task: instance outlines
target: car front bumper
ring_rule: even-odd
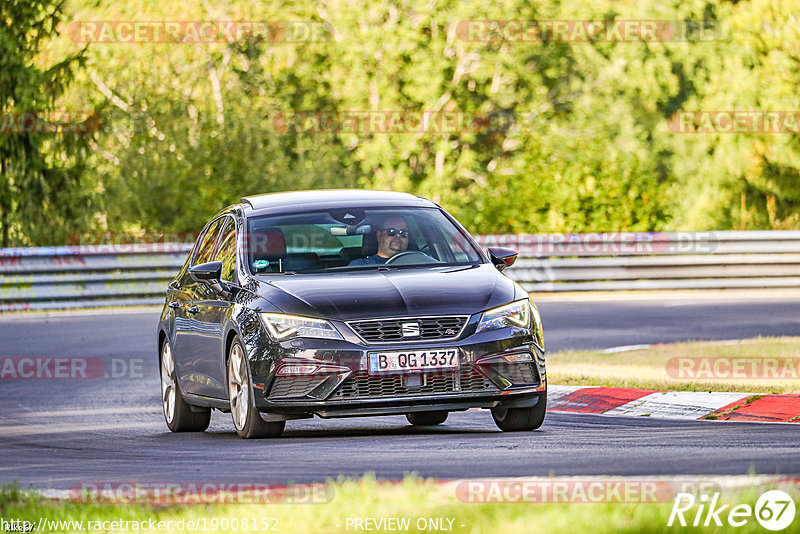
[[[344,340],[298,339],[276,343],[263,336],[250,337],[250,359],[255,405],[266,417],[301,417],[315,414],[323,417],[340,417],[399,414],[417,411],[454,411],[479,408],[534,406],[546,392],[546,375],[544,349],[537,344],[530,330],[523,328],[505,328],[499,330],[463,336],[455,341],[423,343],[367,344],[353,336]],[[434,350],[457,349],[459,360],[459,369],[391,374],[369,374],[368,353],[375,352],[417,351],[421,349]],[[278,371],[285,366],[316,367],[312,373],[279,375]],[[526,361],[507,361],[519,359],[519,355],[530,355]]]

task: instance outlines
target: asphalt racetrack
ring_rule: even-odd
[[[0,379],[0,482],[18,481],[28,487],[66,489],[85,482],[212,482],[303,483],[374,472],[381,478],[398,479],[409,472],[436,478],[601,475],[647,475],[800,474],[800,425],[679,421],[558,413],[550,412],[541,430],[529,433],[501,433],[486,410],[452,413],[444,426],[413,429],[402,416],[345,419],[288,421],[283,437],[276,440],[241,440],[235,434],[229,414],[214,412],[210,429],[204,434],[171,434],[164,423],[160,403],[155,331],[157,309],[126,311],[101,311],[79,314],[0,315],[0,358],[78,356],[102,359],[105,376],[93,379]],[[800,303],[795,296],[772,296],[680,298],[548,300],[540,302],[548,353],[568,348],[598,348],[699,339],[733,339],[759,336],[800,335]]]

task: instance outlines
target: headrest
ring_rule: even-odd
[[[284,235],[281,229],[277,227],[265,227],[267,228],[254,229],[249,235],[251,251],[253,258],[270,260],[286,258],[287,254],[286,244]]]
[[[376,254],[378,249],[378,243],[377,238],[376,231],[363,235],[362,246],[362,250],[361,254],[363,258],[369,256]]]

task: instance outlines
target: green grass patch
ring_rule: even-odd
[[[641,533],[670,531],[727,532],[731,527],[668,528],[667,524],[673,505],[672,497],[653,503],[534,503],[528,502],[470,503],[460,500],[454,487],[412,477],[399,484],[377,482],[372,476],[360,480],[331,483],[333,498],[323,504],[227,504],[170,506],[90,503],[50,500],[10,487],[0,492],[0,516],[5,520],[23,520],[38,525],[41,517],[50,521],[50,532],[194,532],[188,521],[204,524],[197,532],[275,532],[290,533],[365,532],[352,526],[355,519],[380,521],[389,518],[407,521],[408,528],[400,531],[415,532],[494,533],[498,532],[599,533]],[[753,505],[766,488],[754,486],[742,489],[725,491],[720,500],[724,503]],[[93,529],[90,522],[130,521],[147,522],[169,522],[169,529],[134,529],[129,525],[112,529]],[[752,517],[745,526],[734,530],[745,533],[765,531]],[[53,521],[82,521],[84,528],[69,527],[53,528]],[[800,520],[795,520],[785,532],[800,532]],[[799,504],[800,492],[793,487],[786,489]],[[684,515],[691,523],[697,511],[696,506]],[[372,532],[387,532],[391,529],[373,528]],[[429,528],[432,520],[443,528]],[[249,519],[249,527],[242,523]]]
[[[562,385],[589,385],[679,391],[713,391],[748,392],[765,394],[788,393],[800,393],[800,337],[760,337],[732,342],[690,342],[660,345],[644,349],[609,354],[598,351],[572,350],[555,353],[548,357],[548,383]]]

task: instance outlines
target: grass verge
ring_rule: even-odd
[[[734,341],[691,342],[659,345],[644,349],[613,353],[605,353],[598,351],[562,351],[548,356],[548,383],[563,385],[589,385],[679,391],[719,391],[765,393],[800,393],[800,337],[759,338]]]
[[[408,528],[381,528],[370,522],[370,530],[380,532],[399,530],[410,532],[448,531],[456,533],[537,532],[560,533],[590,532],[599,533],[643,533],[671,531],[725,532],[731,530],[725,513],[720,515],[723,527],[702,526],[705,516],[701,516],[699,528],[666,527],[673,507],[672,493],[658,502],[634,503],[583,503],[569,502],[547,503],[515,502],[473,504],[459,500],[453,485],[444,485],[412,477],[399,484],[381,483],[369,476],[357,481],[341,481],[330,485],[333,498],[322,504],[229,504],[169,506],[134,504],[105,504],[50,500],[11,488],[0,491],[0,516],[5,520],[23,520],[37,526],[43,517],[50,521],[48,532],[242,532],[323,533],[366,531],[354,527],[355,519],[380,521],[389,517],[407,521]],[[744,488],[723,491],[720,503],[755,505],[759,497],[767,488],[755,485]],[[169,528],[131,528],[130,524],[115,528],[92,528],[92,522],[128,521],[147,522],[169,522]],[[745,525],[734,530],[741,533],[765,531],[753,516]],[[800,495],[796,485],[783,488],[799,503]],[[684,513],[690,526],[698,511],[698,505]],[[59,527],[53,521],[82,521],[81,529],[76,525]],[[800,520],[795,520],[784,532],[800,532]],[[203,527],[195,528],[188,521],[200,523]],[[250,520],[248,527],[243,525],[244,518]]]

